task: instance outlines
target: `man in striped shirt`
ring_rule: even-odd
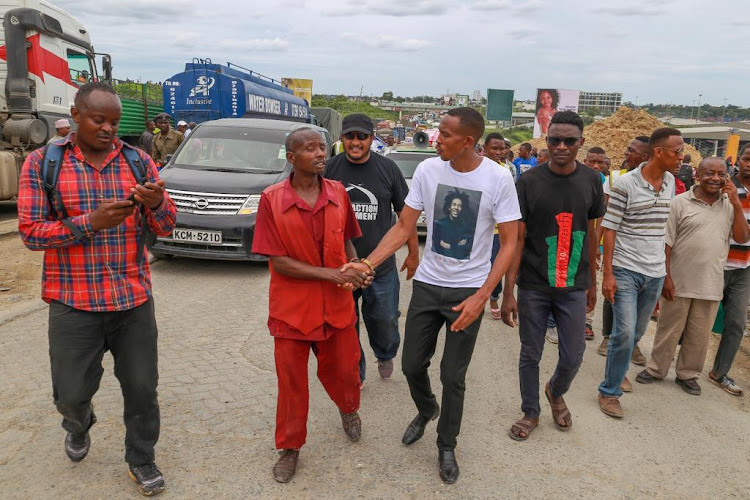
[[[633,350],[645,331],[661,291],[666,272],[664,247],[665,227],[675,189],[674,177],[670,171],[683,159],[684,143],[679,131],[670,127],[655,130],[649,140],[649,161],[619,178],[612,187],[607,212],[602,223],[604,240],[604,272],[602,288],[603,295],[613,304],[614,324],[608,347],[604,381],[599,385],[599,402],[602,412],[616,418],[622,418],[624,414],[619,401],[623,382],[630,386],[626,376]]]
[[[63,417],[62,427],[66,430],[65,452],[73,462],[85,459],[90,446],[89,430],[96,421],[91,400],[98,389],[103,372],[102,361],[105,352],[110,351],[115,361],[114,373],[120,382],[124,399],[125,453],[130,475],[143,495],[154,495],[164,489],[164,478],[154,463],[154,447],[159,437],[160,419],[157,391],[157,333],[149,269],[144,250],[144,226],[160,235],[170,234],[175,225],[176,207],[164,190],[153,161],[145,152],[133,149],[116,137],[122,109],[119,99],[108,84],[93,82],[78,89],[71,112],[78,131],[56,146],[62,148],[62,158],[56,163],[59,173],[53,197],[46,191],[42,165],[48,146],[32,153],[25,161],[20,180],[18,210],[20,235],[28,248],[45,252],[42,285],[42,299],[49,303],[49,347],[54,402]],[[146,173],[146,183],[139,185],[125,154],[136,156]]]
[[[709,373],[709,380],[723,388],[728,393],[737,396],[742,396],[743,392],[728,375],[744,334],[747,315],[747,309],[750,302],[750,241],[740,245],[732,239],[730,243],[730,251],[724,270],[724,285],[722,305],[724,310],[724,328],[714,362],[713,368]],[[750,144],[746,144],[740,152],[738,159],[739,173],[735,176],[730,176],[731,181],[736,186],[746,220],[750,223],[750,199],[747,194],[750,190]]]

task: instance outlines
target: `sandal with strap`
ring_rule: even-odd
[[[527,440],[531,433],[538,425],[538,419],[532,419],[528,417],[524,416],[522,419],[513,424],[511,428],[508,433],[510,438],[517,441],[523,441]],[[519,435],[522,431],[526,435],[524,436]],[[515,428],[518,432],[513,432]]]
[[[500,320],[501,318],[501,309],[497,308],[498,309],[492,308],[490,310],[492,319],[495,320]]]
[[[572,416],[564,401],[556,403],[553,403],[550,391],[549,383],[547,383],[545,387],[545,395],[550,405],[554,423],[558,430],[565,432],[569,431],[572,426]],[[564,421],[566,417],[570,417],[570,424],[566,426],[560,424],[558,420],[559,419]]]

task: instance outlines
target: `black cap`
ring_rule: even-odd
[[[370,117],[361,113],[356,113],[345,116],[342,123],[342,128],[341,135],[354,131],[360,132],[372,135],[374,130],[374,126]]]

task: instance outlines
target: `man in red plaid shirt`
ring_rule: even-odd
[[[66,431],[65,450],[70,460],[81,461],[90,447],[89,429],[96,421],[91,401],[99,386],[103,370],[101,363],[104,353],[109,349],[115,361],[115,374],[120,382],[124,398],[125,446],[130,475],[143,495],[152,495],[164,489],[164,478],[154,463],[154,446],[159,437],[160,420],[157,396],[157,332],[148,263],[144,255],[144,226],[159,235],[168,235],[175,227],[176,207],[165,191],[152,159],[142,151],[136,150],[146,173],[146,183],[140,186],[123,152],[129,146],[116,137],[122,109],[119,99],[111,88],[103,83],[89,83],[78,90],[71,112],[78,129],[59,145],[63,148],[54,196],[47,196],[42,166],[47,148],[38,149],[26,159],[21,175],[18,208],[20,234],[28,249],[45,251],[41,298],[50,304],[49,334],[53,397]]]

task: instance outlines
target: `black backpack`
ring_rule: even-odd
[[[42,177],[47,195],[51,213],[55,211],[55,201],[60,210],[57,218],[79,239],[84,237],[80,229],[71,222],[63,204],[61,194],[56,188],[65,147],[59,143],[46,145],[43,157],[42,172]],[[144,184],[147,180],[146,168],[136,150],[123,144],[122,152],[138,184]],[[138,247],[137,262],[143,258],[145,241],[146,226],[144,217],[142,225],[141,240]]]

